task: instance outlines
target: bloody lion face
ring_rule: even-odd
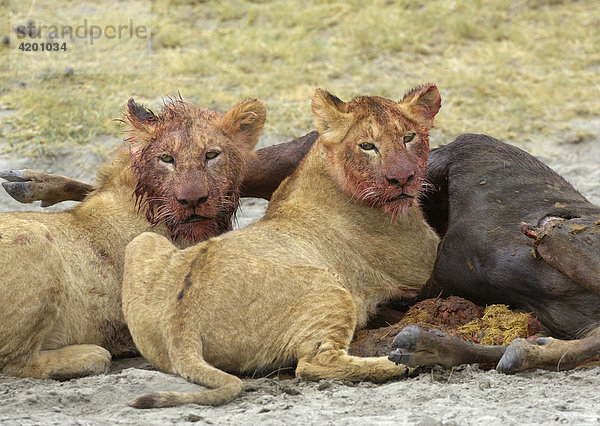
[[[404,212],[415,202],[422,189],[426,171],[429,148],[428,131],[433,125],[433,119],[442,104],[436,85],[429,84],[412,90],[399,102],[377,97],[358,97],[347,103],[324,91],[318,89],[313,98],[313,111],[315,115],[317,128],[327,148],[330,172],[340,187],[348,196],[374,207],[381,207],[395,218]]]
[[[224,115],[179,99],[169,101],[158,115],[129,99],[125,121],[131,125],[128,140],[131,145],[132,169],[137,183],[134,194],[139,207],[145,209],[147,218],[152,225],[163,223],[169,228],[173,240],[181,237],[192,242],[200,241],[222,233],[231,229],[233,217],[239,202],[239,189],[242,182],[245,162],[252,152],[262,130],[266,116],[264,105],[259,100],[247,100],[237,105]]]

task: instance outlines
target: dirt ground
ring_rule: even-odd
[[[399,382],[377,385],[369,383],[350,384],[334,381],[321,381],[317,383],[300,382],[295,379],[260,378],[245,381],[245,394],[225,407],[186,406],[151,410],[137,410],[124,405],[135,397],[144,393],[165,389],[187,391],[200,389],[181,378],[145,369],[146,365],[138,358],[137,365],[128,360],[128,368],[105,375],[62,382],[0,377],[0,422],[7,424],[113,425],[190,423],[209,424],[411,424],[419,425],[482,424],[597,424],[600,420],[600,397],[597,392],[600,382],[600,367],[560,373],[540,371],[507,376],[491,371],[482,371],[473,366],[465,366],[450,373],[436,370]]]
[[[295,379],[271,377],[245,380],[245,395],[226,406],[218,408],[191,406],[143,411],[129,408],[126,403],[147,392],[166,390],[192,391],[202,389],[180,378],[155,371],[141,358],[116,361],[110,374],[62,382],[49,380],[17,379],[0,375],[0,424],[73,424],[84,425],[197,423],[202,424],[403,424],[433,425],[450,424],[600,424],[600,367],[584,368],[569,372],[537,371],[508,376],[491,371],[482,371],[476,366],[465,366],[449,371],[437,369],[426,371],[403,381],[381,385],[367,383],[353,384],[331,381],[304,383]],[[565,177],[593,202],[600,204],[600,119],[569,123],[569,130],[542,140],[510,141],[536,155]],[[61,173],[90,182],[101,157],[82,147],[74,150],[66,150],[51,158],[28,159],[0,157],[0,169],[25,167]],[[259,200],[246,200],[239,216],[239,227],[261,216],[266,204]],[[10,200],[2,191],[0,195],[0,211],[28,208],[39,209],[36,205],[24,206]],[[117,144],[114,138],[100,138],[99,144]],[[439,141],[433,136],[434,144],[451,141]],[[581,131],[585,131],[586,137],[579,137]]]

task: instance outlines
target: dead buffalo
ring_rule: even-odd
[[[598,328],[600,317],[600,207],[592,204],[565,180],[536,158],[522,150],[485,135],[467,134],[459,137],[452,143],[430,152],[428,178],[434,189],[423,201],[429,221],[442,237],[432,275],[426,287],[423,297],[458,295],[482,305],[500,303],[535,314],[551,336],[563,339],[575,339],[590,335]],[[411,365],[440,364],[448,366],[468,362],[494,362],[504,355],[498,366],[501,371],[510,372],[536,367],[567,369],[600,352],[600,338],[590,337],[579,341],[563,342],[550,338],[543,338],[532,344],[520,339],[507,348],[492,348],[471,344],[438,332],[411,326],[396,335],[390,360]]]

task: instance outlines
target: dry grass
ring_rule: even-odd
[[[346,100],[358,94],[374,94],[397,99],[412,87],[423,82],[435,82],[442,92],[443,106],[436,124],[435,141],[448,141],[462,132],[481,132],[516,142],[561,130],[565,122],[576,117],[600,116],[600,8],[596,0],[567,1],[549,0],[499,0],[491,1],[425,0],[324,2],[320,1],[155,1],[152,5],[152,71],[122,76],[118,63],[129,56],[126,45],[96,46],[88,51],[86,60],[99,60],[94,74],[86,74],[81,64],[73,61],[74,75],[64,77],[62,69],[34,68],[26,76],[10,70],[9,47],[3,46],[0,58],[0,110],[16,110],[12,116],[0,115],[0,152],[46,153],[65,143],[92,143],[98,134],[119,134],[120,128],[114,121],[131,95],[155,108],[161,104],[160,97],[181,92],[184,98],[223,110],[246,96],[264,99],[269,113],[266,131],[268,141],[283,141],[313,129],[309,102],[315,87],[324,87]],[[40,6],[37,11],[49,24],[90,9],[98,2],[77,0],[78,8],[66,7],[61,16]],[[7,0],[1,0],[2,36],[9,33]],[[122,18],[110,8],[96,18],[106,24]],[[123,0],[118,8],[133,4]]]
[[[488,305],[481,318],[472,321],[456,329],[457,333],[461,338],[481,344],[488,345],[508,345],[517,338],[527,338],[539,332],[539,323],[536,318],[529,313],[517,313],[510,310],[507,305]]]

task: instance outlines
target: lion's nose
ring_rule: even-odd
[[[207,201],[209,196],[208,194],[199,195],[197,194],[184,194],[176,197],[177,201],[181,204],[189,207],[194,208]]]
[[[393,185],[403,187],[409,183],[414,179],[414,173],[411,173],[400,176],[390,176],[386,175],[385,177],[387,182]]]

